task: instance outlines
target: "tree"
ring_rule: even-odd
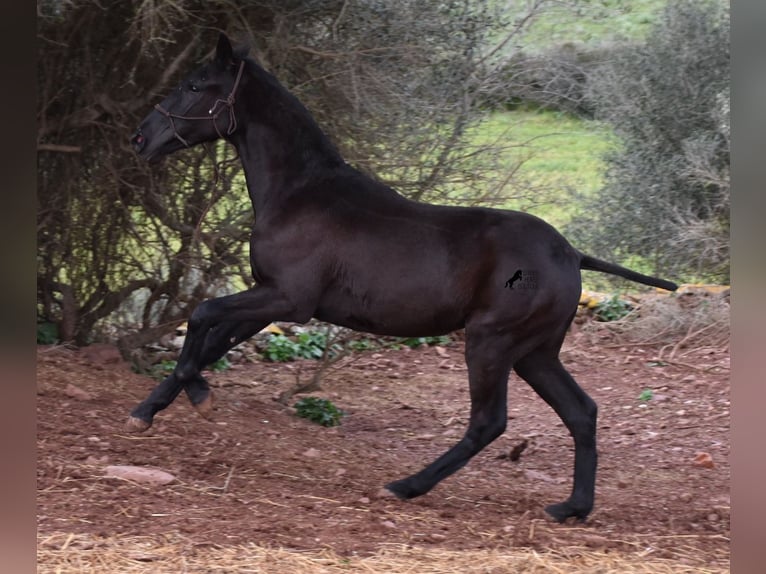
[[[617,150],[606,157],[605,187],[594,197],[585,199],[582,216],[568,229],[579,245],[608,258],[640,257],[657,274],[682,278],[729,281],[729,15],[723,2],[711,0],[680,0],[669,2],[644,42],[615,50],[611,59],[595,69],[588,78],[588,97],[595,107],[597,117],[613,126],[619,140]]]

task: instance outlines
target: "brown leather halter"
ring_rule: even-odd
[[[226,99],[217,99],[209,111],[207,116],[187,116],[174,114],[165,109],[159,104],[155,104],[154,108],[166,117],[167,117],[174,132],[174,136],[182,142],[187,147],[191,146],[177,131],[174,121],[175,119],[190,120],[212,120],[217,133],[222,138],[224,137],[219,128],[217,123],[217,119],[223,111],[227,109],[229,113],[229,125],[226,131],[227,135],[233,134],[237,126],[237,121],[234,113],[233,106],[235,102],[235,94],[241,79],[245,62],[243,59],[240,64],[236,78],[232,88]],[[218,104],[223,104],[220,108]]]

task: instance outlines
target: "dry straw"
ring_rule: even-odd
[[[618,344],[633,344],[659,346],[668,359],[680,358],[690,351],[699,351],[705,348],[721,350],[728,348],[730,333],[730,308],[727,294],[714,294],[703,292],[690,292],[670,296],[666,295],[646,296],[638,299],[634,310],[620,320],[605,322],[590,321],[583,330],[585,334],[608,337]]]
[[[691,555],[686,559],[681,552],[672,560],[653,557],[643,553],[594,552],[576,546],[542,553],[531,549],[486,550],[457,551],[392,545],[370,556],[341,556],[329,550],[301,551],[252,545],[227,546],[195,544],[193,540],[175,536],[94,538],[87,535],[59,534],[38,538],[38,573],[79,574],[117,572],[122,574],[141,573],[249,573],[330,574],[355,572],[371,574],[440,574],[450,573],[477,574],[531,573],[536,574],[715,574],[727,572],[729,568],[697,565],[699,558]]]

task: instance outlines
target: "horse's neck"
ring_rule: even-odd
[[[250,196],[256,211],[277,203],[280,197],[290,193],[318,176],[320,171],[342,164],[343,160],[333,146],[308,113],[299,110],[294,114],[287,114],[283,125],[275,123],[273,118],[262,118],[258,115],[264,113],[263,109],[251,110],[249,118],[240,133],[231,138],[241,158]]]

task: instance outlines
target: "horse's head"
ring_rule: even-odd
[[[132,146],[140,156],[149,160],[167,155],[179,149],[229,136],[238,128],[234,106],[245,64],[246,49],[235,51],[226,35],[220,34],[215,56],[212,61],[194,71],[185,77],[177,88],[170,94],[144,119],[131,139]]]

